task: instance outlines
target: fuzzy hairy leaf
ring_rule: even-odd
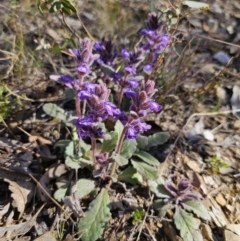
[[[102,149],[101,151],[102,153],[107,152],[111,152],[116,146],[118,139],[118,133],[115,131],[113,131],[109,133],[111,137],[112,138],[108,140],[104,140],[103,143]]]
[[[165,143],[169,139],[170,135],[168,132],[160,132],[156,133],[152,135],[148,136],[148,144],[146,148],[147,149],[149,149],[151,147],[161,145]]]
[[[123,166],[128,164],[128,159],[127,159],[124,157],[118,154],[114,154],[112,157],[117,163],[119,166]]]
[[[143,181],[143,177],[131,166],[130,166],[127,168],[119,174],[118,179],[120,181],[121,181],[135,185],[141,184]]]
[[[65,122],[68,126],[72,126],[72,123],[71,125],[70,121],[72,117],[71,114],[67,113],[61,108],[56,105],[57,104],[48,103],[43,105],[43,110],[49,115],[53,117],[61,120]]]
[[[159,165],[159,161],[154,157],[150,154],[144,151],[138,151],[134,153],[133,156],[136,156],[142,160],[146,163],[153,166],[157,166]]]
[[[207,210],[202,203],[194,200],[190,200],[188,201],[182,202],[182,206],[183,206],[185,210],[191,211],[197,215],[198,217],[208,221],[212,220],[211,219],[210,215],[209,215]]]
[[[155,167],[150,166],[147,164],[143,162],[136,161],[132,159],[131,160],[133,166],[137,171],[138,172],[146,179],[149,180],[156,180],[158,177],[158,169]]]
[[[80,158],[76,156],[67,156],[65,159],[65,165],[73,169],[77,169],[76,170],[82,167],[81,165]]]
[[[133,154],[136,150],[137,146],[137,144],[136,140],[126,140],[128,139],[124,140],[121,150],[120,155],[126,158],[127,159],[129,159]]]
[[[156,200],[153,204],[154,209],[158,211],[159,211],[158,217],[159,215],[160,219],[164,217],[166,214],[168,210],[172,209],[173,205],[168,203],[169,204],[167,204],[161,200]]]
[[[123,124],[118,120],[115,125],[114,128],[115,132],[119,133],[118,134],[118,141],[120,137],[124,128]]]
[[[79,199],[83,198],[84,197],[89,194],[89,193],[93,191],[93,190],[96,186],[96,184],[94,180],[84,179],[79,179],[77,182],[77,191]]]
[[[140,149],[145,149],[148,144],[148,137],[147,136],[139,135],[138,135],[136,139],[137,143],[137,147]]]
[[[174,218],[174,222],[177,228],[180,232],[180,234],[183,240],[186,241],[203,241],[203,238],[200,232],[199,231],[199,226],[193,217],[192,214],[188,213],[181,208],[179,207],[177,207],[175,211]]]
[[[72,140],[66,139],[64,140],[60,140],[54,145],[54,149],[58,148],[56,147],[60,148],[60,152],[63,153],[64,152],[66,148],[69,144],[71,141]]]
[[[158,179],[153,181],[154,180],[148,180],[148,185],[150,189],[158,198],[162,198],[162,199],[166,198],[170,198],[171,196],[171,195],[166,189],[164,185],[164,181],[162,177],[158,177]]]
[[[110,220],[111,219],[110,206],[110,199],[107,190],[103,188],[96,198],[96,199],[91,202],[89,206],[89,210],[85,213],[85,217],[81,218],[78,225],[78,229],[81,234],[81,240],[86,241],[96,241],[102,234],[105,228],[105,227]]]
[[[70,185],[70,183],[66,183],[68,184],[65,184],[59,188],[57,190],[54,194],[54,198],[59,202],[61,202],[66,195],[68,189]]]
[[[66,147],[65,150],[65,156],[73,156],[74,154],[74,142],[72,141],[70,141]]]

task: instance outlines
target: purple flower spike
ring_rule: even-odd
[[[159,111],[162,109],[162,106],[156,102],[150,99],[148,102],[149,106],[149,109],[152,111],[158,112]]]

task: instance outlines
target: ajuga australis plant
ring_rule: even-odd
[[[74,75],[51,75],[50,79],[63,84],[74,92],[75,106],[75,115],[73,116],[54,104],[45,104],[43,108],[46,113],[65,122],[72,130],[72,140],[60,140],[54,147],[60,147],[65,157],[65,165],[75,170],[82,169],[91,170],[92,179],[81,178],[76,181],[75,185],[77,192],[78,200],[94,191],[98,193],[95,199],[90,203],[89,208],[79,222],[79,232],[83,241],[93,241],[99,238],[103,232],[105,226],[111,217],[110,208],[110,201],[108,190],[112,182],[121,181],[136,185],[141,183],[145,180],[157,180],[159,162],[146,151],[151,147],[164,143],[169,137],[169,133],[158,133],[148,136],[140,135],[152,127],[144,121],[144,117],[150,112],[157,112],[161,110],[161,105],[154,100],[155,88],[155,83],[151,78],[157,60],[169,43],[169,35],[163,32],[156,13],[150,13],[145,30],[141,30],[142,41],[139,45],[131,50],[123,49],[119,52],[112,41],[104,38],[102,42],[95,43],[88,38],[79,39],[79,45],[77,49],[70,49],[69,52],[75,60],[76,66]],[[70,182],[57,190],[54,196],[58,201],[66,201],[68,190],[72,188]],[[107,183],[100,190],[95,187],[100,185],[98,182]],[[111,128],[106,124],[110,119],[115,127]]]
[[[177,228],[180,232],[180,234],[184,241],[188,241],[203,240],[200,230],[199,226],[199,222],[193,217],[192,213],[203,220],[210,221],[210,217],[207,210],[201,202],[202,197],[200,193],[194,189],[187,178],[182,178],[177,185],[173,183],[170,179],[164,182],[162,178],[158,178],[158,180],[149,180],[148,183],[151,191],[155,193],[158,199],[156,200],[154,205],[156,210],[158,210],[160,218],[162,218],[166,215],[169,210],[174,209],[174,214],[173,219],[175,224]]]

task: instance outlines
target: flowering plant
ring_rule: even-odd
[[[51,75],[50,79],[63,84],[74,91],[76,116],[71,116],[59,107],[53,104],[46,104],[44,108],[45,112],[66,122],[73,130],[73,140],[61,140],[56,146],[65,146],[65,165],[76,170],[86,167],[92,171],[93,177],[102,180],[107,180],[108,188],[113,182],[122,181],[133,184],[141,184],[144,180],[157,180],[159,161],[145,151],[152,146],[164,143],[169,137],[168,133],[157,133],[148,137],[140,135],[152,127],[143,120],[149,112],[159,112],[163,107],[154,100],[155,88],[155,83],[151,78],[157,60],[167,46],[170,37],[162,32],[162,28],[155,13],[150,13],[148,19],[146,28],[141,32],[143,39],[139,46],[130,51],[123,49],[118,53],[112,41],[104,38],[102,42],[94,43],[88,38],[80,39],[78,49],[70,49],[69,52],[76,62],[76,75]],[[80,219],[79,227],[81,232],[89,226],[89,222],[93,222],[92,218],[95,208],[100,207],[105,215],[99,214],[100,225],[110,219],[109,200],[107,188],[103,188],[92,204],[92,208],[86,216]],[[82,183],[86,186],[78,190],[78,195],[83,197],[95,189],[95,181],[86,179],[78,179],[77,184]],[[95,240],[104,229],[100,228],[97,235],[95,230],[91,230],[82,236],[82,240]],[[62,187],[54,194],[57,200],[64,200],[68,188]],[[108,121],[115,123],[114,129],[104,124]],[[101,79],[92,77],[93,71],[96,75],[102,75]],[[132,165],[127,165],[130,159]],[[135,75],[139,73],[144,75]]]

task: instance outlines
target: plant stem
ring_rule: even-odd
[[[96,147],[96,139],[95,138],[91,138],[92,151],[93,157],[93,162],[96,163],[95,161]]]
[[[76,113],[78,117],[81,117],[80,100],[78,96],[78,94],[76,91],[75,98],[75,105]]]
[[[125,126],[122,132],[118,143],[116,148],[116,152],[114,153],[118,154],[120,153],[122,146],[125,136],[126,130],[127,132],[127,127]],[[116,168],[116,163],[117,165],[116,161],[114,162],[113,163],[111,169],[110,176],[113,176],[115,172]]]

